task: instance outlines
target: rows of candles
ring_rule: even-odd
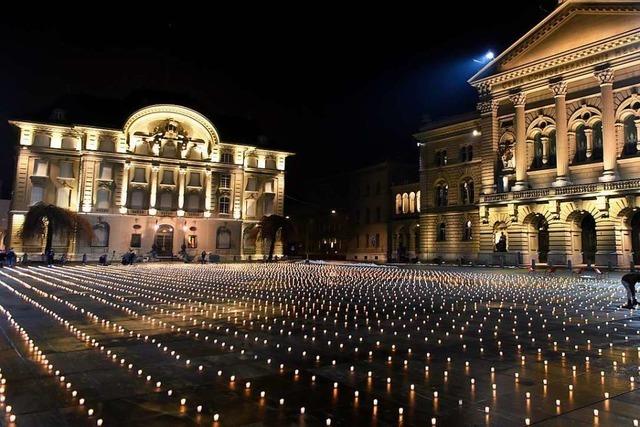
[[[351,389],[355,413],[367,411],[373,420],[386,419],[389,415],[378,410],[382,405],[395,406],[397,422],[413,422],[422,415],[431,426],[453,416],[482,416],[488,424],[495,417],[506,417],[500,403],[506,395],[523,395],[523,418],[513,423],[528,424],[551,415],[560,415],[581,406],[592,406],[594,423],[609,410],[609,401],[618,395],[635,390],[640,375],[638,330],[631,323],[630,312],[612,309],[612,302],[620,297],[613,282],[595,286],[579,279],[567,277],[550,278],[471,271],[328,266],[282,265],[212,265],[206,266],[158,265],[110,268],[84,267],[15,269],[0,273],[7,279],[3,286],[64,324],[76,336],[115,361],[126,354],[117,355],[82,330],[89,325],[69,320],[61,313],[77,311],[104,330],[150,344],[159,354],[181,362],[182,369],[196,369],[206,386],[208,376],[227,377],[229,390],[255,399],[258,405],[263,404],[268,391],[253,392],[251,377],[243,378],[236,371],[226,375],[203,356],[200,364],[160,340],[161,335],[187,338],[197,344],[200,354],[223,352],[236,355],[234,370],[241,372],[259,362],[276,375],[297,383],[305,383],[310,399],[296,410],[302,416],[311,413],[331,425],[333,408],[314,407],[314,396],[326,389],[335,407],[344,390]],[[180,408],[192,404],[176,390],[165,390],[158,381],[156,389],[179,399]],[[601,393],[584,397],[582,392],[593,391],[592,375],[598,376]],[[275,396],[278,406],[285,407],[288,399]],[[145,324],[126,328],[132,320]],[[190,409],[203,413],[202,403]],[[512,385],[504,381],[506,374],[512,375]],[[221,419],[216,412],[212,418],[215,423]],[[466,380],[466,392],[459,389]],[[130,362],[128,371],[137,372]],[[146,336],[135,330],[145,328]],[[142,367],[137,375],[144,378]]]
[[[7,380],[4,376],[0,368],[0,410],[4,411],[5,420],[9,420],[9,423],[14,424],[17,418],[15,414],[12,412],[13,406],[7,402],[6,398]],[[11,316],[9,312],[0,304],[0,315],[5,316],[10,320]]]

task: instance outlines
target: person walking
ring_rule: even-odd
[[[624,275],[621,280],[622,284],[626,290],[628,302],[620,308],[632,309],[638,305],[638,302],[636,298],[636,288],[635,290],[636,283],[640,281],[640,273],[636,272],[632,272]]]
[[[204,249],[201,253],[201,264],[205,264],[206,262],[206,252]]]
[[[10,248],[8,252],[7,253],[7,263],[9,267],[14,267],[16,263],[16,254],[13,248]]]
[[[87,254],[85,253],[83,253],[82,260],[82,265],[86,265],[87,263]]]
[[[54,262],[55,252],[52,250],[54,249],[50,249],[47,254],[47,263],[48,267],[53,267]]]

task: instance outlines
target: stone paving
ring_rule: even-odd
[[[618,276],[597,280],[569,276],[461,268],[419,268],[286,264],[230,264],[214,265],[147,264],[137,266],[30,268],[0,269],[0,425],[19,426],[328,426],[596,425],[601,426],[639,426],[640,412],[640,318],[637,312],[616,308],[625,300]]]

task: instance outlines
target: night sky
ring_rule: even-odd
[[[554,8],[556,0],[529,0],[525,1],[450,1],[429,10],[430,1],[414,5],[397,2],[377,7],[372,1],[350,9],[341,4],[299,2],[299,8],[269,4],[269,9],[243,3],[237,10],[205,9],[176,3],[170,7],[157,4],[152,11],[120,10],[89,12],[84,17],[60,12],[33,13],[20,19],[6,19],[0,32],[4,47],[0,60],[0,89],[4,95],[0,107],[0,136],[3,149],[10,153],[18,135],[6,122],[13,118],[45,118],[54,107],[66,108],[68,120],[76,123],[121,126],[126,116],[145,103],[172,102],[185,104],[207,115],[218,128],[223,140],[252,143],[299,153],[288,161],[287,193],[304,200],[305,187],[319,177],[350,170],[385,159],[417,161],[416,146],[411,134],[418,130],[424,115],[435,119],[474,110],[476,95],[465,81],[482,66],[474,61],[490,49],[498,53],[526,32]],[[14,166],[13,156],[0,156],[4,194],[7,198]]]

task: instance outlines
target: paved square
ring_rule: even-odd
[[[321,425],[439,425],[564,425],[637,426],[640,418],[640,320],[635,312],[616,308],[624,301],[619,275],[603,280],[488,270],[284,264],[272,265],[206,265],[152,264],[133,266],[0,269],[0,349],[2,424],[21,426],[54,426]]]

